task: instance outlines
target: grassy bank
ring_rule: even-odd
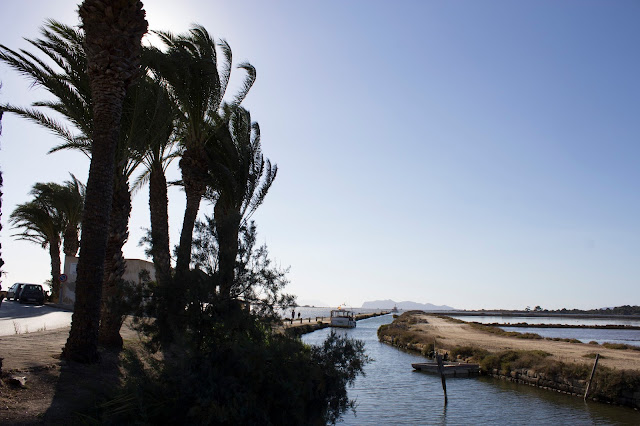
[[[390,324],[381,326],[378,331],[378,336],[381,341],[406,350],[414,351],[428,357],[434,356],[434,350],[446,354],[447,358],[461,361],[478,363],[483,374],[580,396],[584,394],[591,371],[595,351],[584,354],[581,359],[571,362],[558,361],[550,349],[544,344],[545,339],[537,335],[529,333],[518,336],[519,333],[505,332],[496,327],[471,324],[460,324],[466,331],[486,335],[494,335],[514,340],[514,347],[517,340],[526,339],[540,340],[540,350],[493,350],[480,344],[466,345],[451,345],[445,327],[430,327],[430,317],[419,311],[410,311],[399,316]],[[640,371],[616,369],[598,365],[588,396],[597,400],[640,408]],[[460,322],[446,318],[450,322]],[[572,341],[566,338],[567,343]]]

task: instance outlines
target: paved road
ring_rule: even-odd
[[[45,306],[27,304],[23,305],[18,302],[3,300],[0,309],[0,336],[26,333],[44,330],[49,330],[66,327],[70,326],[72,313],[51,306],[43,305]]]

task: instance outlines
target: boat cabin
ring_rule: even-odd
[[[330,325],[333,327],[337,327],[354,328],[356,327],[355,313],[352,311],[339,309],[331,311]]]

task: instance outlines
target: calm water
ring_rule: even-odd
[[[358,405],[355,416],[350,412],[344,416],[344,424],[349,425],[575,425],[640,425],[640,413],[631,409],[593,403],[585,404],[582,399],[488,378],[447,378],[448,406],[444,406],[443,393],[439,377],[413,371],[410,363],[425,361],[422,357],[400,351],[390,346],[378,342],[376,332],[379,326],[393,321],[390,315],[359,321],[356,329],[340,329],[336,331],[365,342],[367,353],[376,360],[366,366],[366,376],[360,376],[349,391],[350,398],[356,398]],[[331,330],[324,329],[302,336],[305,343],[320,344]]]
[[[640,330],[599,329],[583,329],[561,328],[547,328],[525,327],[499,327],[507,331],[513,331],[521,333],[536,333],[544,337],[557,338],[568,338],[577,339],[584,343],[588,343],[594,340],[600,344],[607,342],[612,343],[618,343],[636,346],[640,346]]]
[[[462,320],[468,322],[489,323],[512,324],[523,323],[532,324],[551,324],[574,325],[621,325],[640,326],[640,320],[629,319],[619,318],[621,319],[597,318],[589,319],[565,317],[530,317],[522,316],[518,317],[494,315],[480,316],[462,316],[450,315],[450,317]]]

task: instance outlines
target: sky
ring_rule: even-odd
[[[225,38],[232,48],[234,65],[247,60],[257,68],[257,81],[243,104],[260,124],[263,153],[279,167],[278,176],[265,201],[255,215],[260,243],[266,243],[276,264],[290,268],[288,292],[298,295],[299,304],[360,306],[364,301],[387,299],[446,305],[461,309],[590,308],[640,304],[640,46],[640,4],[636,1],[397,1],[203,1],[143,1],[151,29],[182,33],[194,23],[202,24],[216,39]],[[49,253],[34,243],[14,240],[7,218],[16,205],[27,201],[33,183],[68,180],[69,172],[86,181],[89,160],[77,152],[46,154],[59,141],[45,129],[5,113],[0,141],[0,164],[3,174],[2,232],[3,286],[16,282],[42,282],[50,276]],[[49,18],[76,26],[79,22],[75,1],[32,0],[13,3],[0,12],[0,43],[14,49],[28,47],[22,38],[37,38],[39,27]],[[25,106],[48,95],[4,64],[0,64],[0,102]],[[135,193],[126,258],[145,258],[138,242],[149,225],[147,188]],[[170,188],[170,228],[172,244],[178,243],[185,197],[178,188]],[[168,171],[169,180],[181,178],[176,162]],[[242,79],[242,70],[233,70],[232,86]],[[212,206],[203,202],[200,214],[212,214]]]

